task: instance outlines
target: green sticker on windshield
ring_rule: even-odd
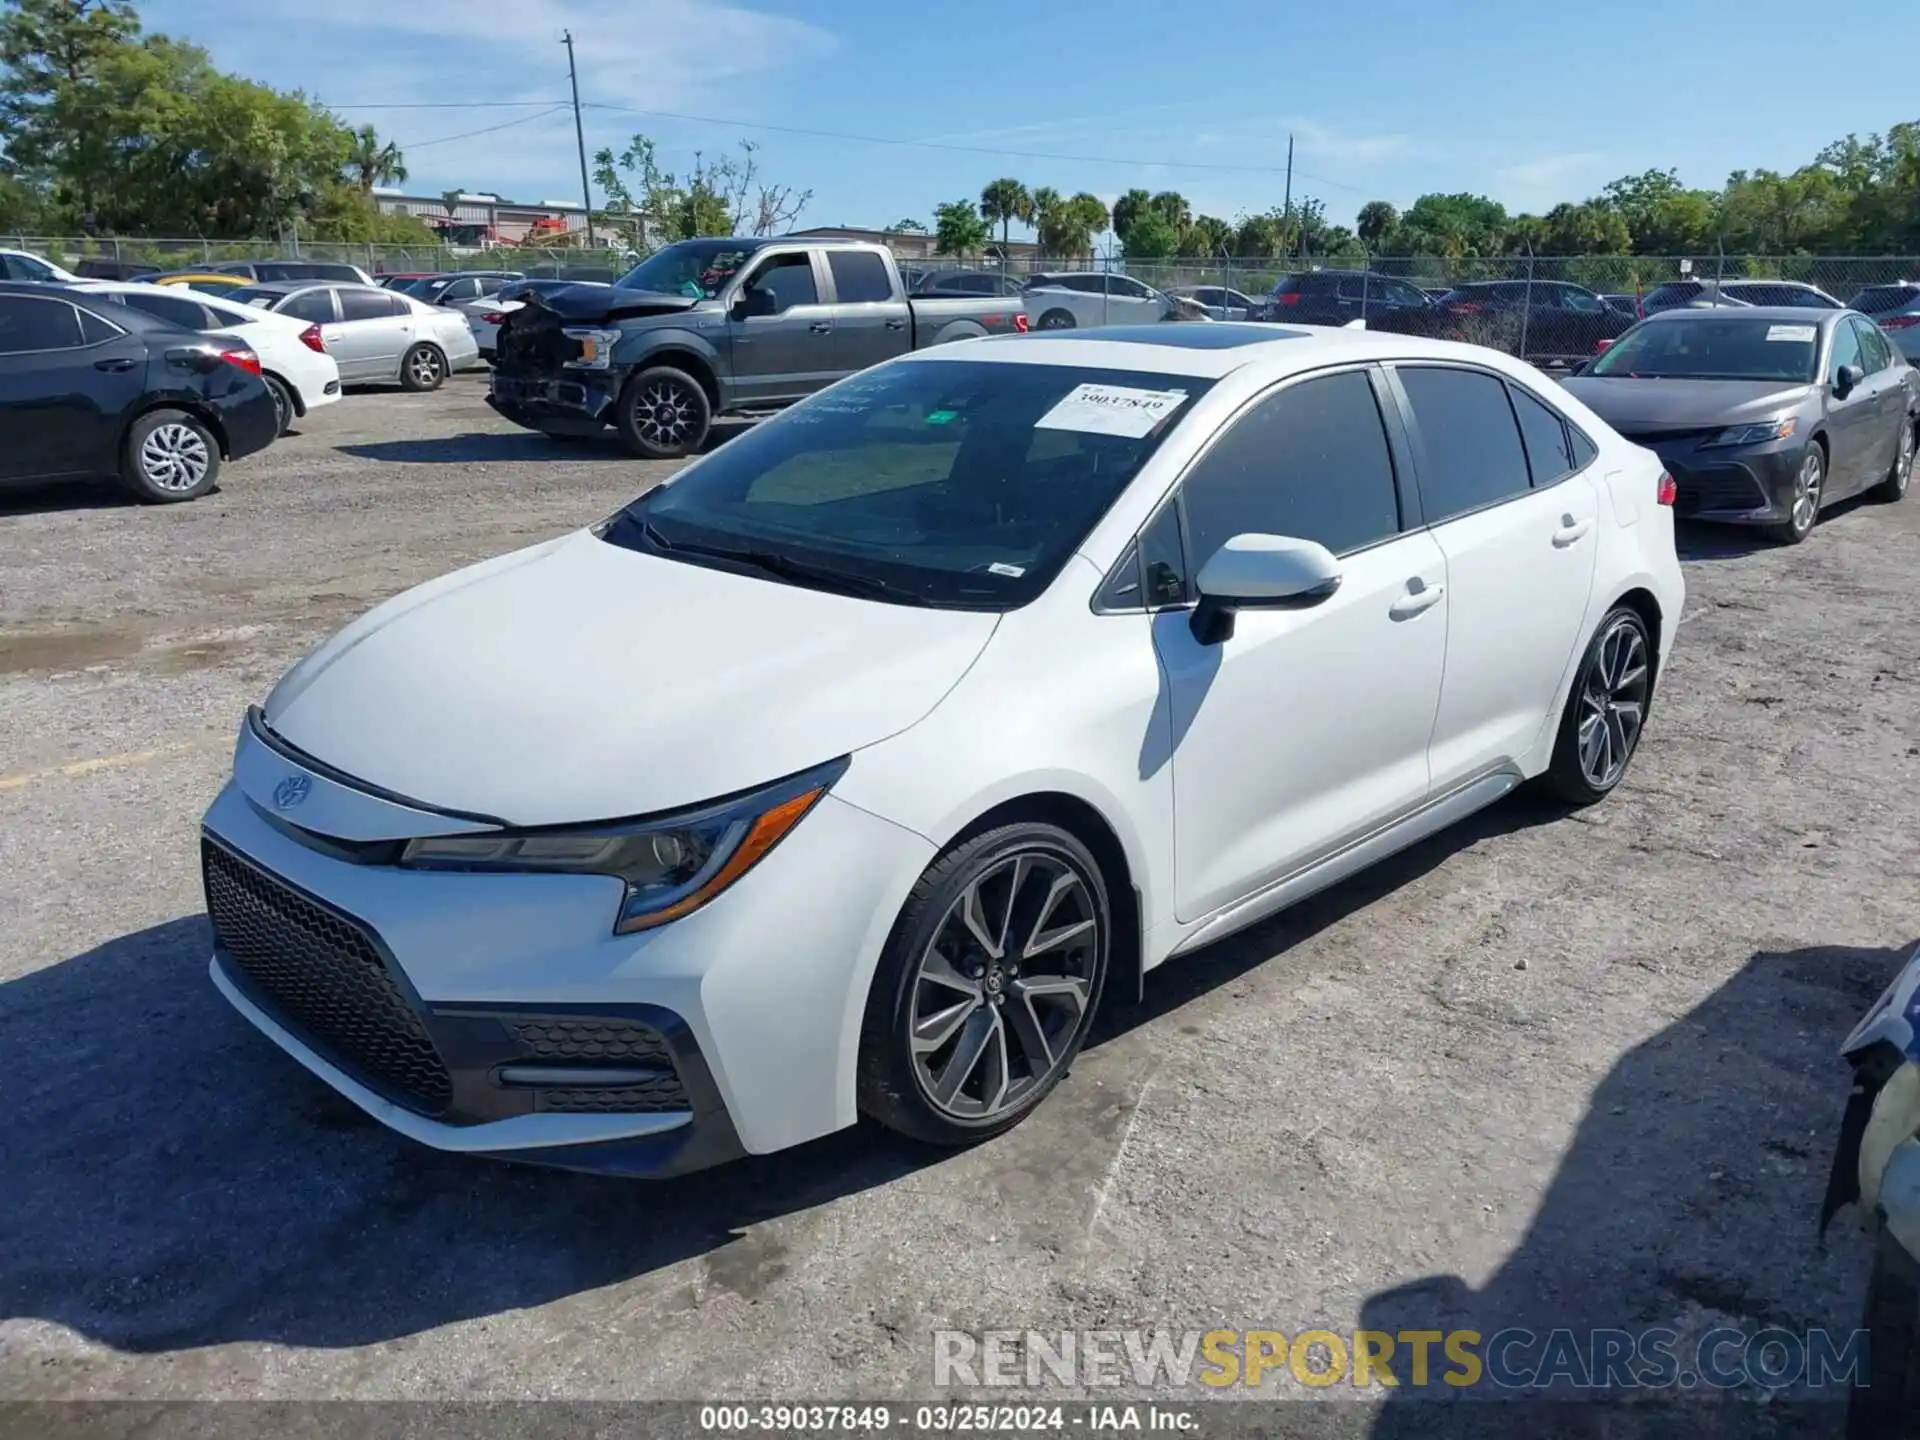
[[[956,418],[958,414],[957,410],[947,409],[929,412],[926,416],[926,423],[936,425],[944,425]]]

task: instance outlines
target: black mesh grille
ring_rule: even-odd
[[[1683,468],[1669,464],[1667,468],[1676,481],[1676,513],[1682,516],[1707,511],[1748,511],[1762,506],[1767,502],[1748,471],[1731,467],[1717,467],[1702,469]]]
[[[616,1087],[592,1087],[568,1089],[539,1089],[536,1104],[539,1111],[566,1113],[649,1113],[683,1111],[690,1108],[686,1093],[677,1075],[665,1074],[655,1079]]]
[[[672,1069],[671,1052],[657,1031],[637,1022],[618,1019],[574,1019],[543,1017],[536,1020],[517,1023],[510,1027],[532,1057],[548,1060],[651,1063]]]
[[[203,838],[203,871],[209,913],[219,944],[277,1014],[340,1066],[396,1101],[427,1115],[442,1113],[452,1101],[451,1078],[419,1018],[387,970],[369,933],[356,923],[318,905]]]

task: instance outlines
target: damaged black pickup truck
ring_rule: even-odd
[[[1026,331],[1027,317],[1020,297],[908,298],[890,251],[872,244],[758,239],[691,239],[668,245],[612,286],[569,287],[534,296],[507,317],[498,337],[489,404],[516,424],[556,437],[590,436],[611,425],[634,454],[649,459],[677,458],[700,449],[716,416],[757,414],[781,408],[860,370],[907,352],[952,340]]]

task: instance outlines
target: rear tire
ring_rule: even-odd
[[[277,420],[276,437],[283,436],[289,431],[296,416],[296,407],[291,393],[287,386],[275,376],[267,375],[264,379],[275,405]]]
[[[122,454],[121,479],[124,486],[142,502],[154,504],[176,503],[196,499],[214,489],[220,472],[221,456],[218,440],[203,422],[183,410],[160,409],[141,416],[130,428]]]
[[[1006,1132],[1037,1108],[1064,1075],[1083,1044],[1098,1004],[1112,950],[1113,914],[1101,866],[1079,838],[1052,824],[1021,822],[1001,826],[962,842],[937,859],[915,884],[889,938],[870,989],[861,1036],[856,1098],[861,1112],[901,1135],[930,1144],[962,1147]]]
[[[1076,322],[1071,312],[1057,307],[1042,313],[1037,328],[1041,330],[1061,330],[1075,328]]]
[[[1915,461],[1916,448],[1920,446],[1920,421],[1910,420],[1902,432],[1893,468],[1885,479],[1869,492],[1874,499],[1886,503],[1896,502],[1903,498],[1909,488]]]
[[[1623,778],[1642,735],[1651,703],[1654,653],[1644,620],[1633,608],[1621,604],[1607,613],[1582,657],[1563,712],[1550,765],[1542,778],[1543,788],[1560,800],[1577,808],[1595,804],[1612,792]]]
[[[706,440],[712,424],[712,406],[701,384],[688,373],[669,366],[657,366],[639,372],[629,381],[618,399],[616,426],[627,448],[638,457],[656,460],[679,459],[698,450]]]
[[[422,343],[412,347],[403,358],[400,373],[400,384],[404,390],[416,393],[436,392],[444,383],[448,373],[448,363],[443,353],[434,345]]]

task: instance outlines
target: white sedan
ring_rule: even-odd
[[[170,286],[135,283],[81,280],[71,288],[91,292],[185,329],[206,333],[231,335],[246,342],[260,356],[263,376],[274,399],[282,434],[312,410],[339,401],[342,392],[339,366],[327,350],[321,328],[314,323]]]
[[[601,524],[442,577],[377,607],[299,662],[240,726],[232,778],[205,816],[202,853],[218,989],[285,1052],[379,1120],[441,1150],[653,1175],[791,1146],[871,1117],[909,1136],[958,1145],[1014,1126],[1063,1078],[1105,993],[1131,998],[1145,972],[1253,923],[1537,780],[1575,806],[1617,787],[1638,745],[1684,602],[1665,472],[1534,369],[1490,350],[1383,334],[1246,325],[1156,326],[943,345],[861,372],[693,462]]]
[[[1133,325],[1163,321],[1172,318],[1191,318],[1181,303],[1138,280],[1107,272],[1067,272],[1036,275],[1023,287],[1022,298],[1031,329],[1041,331]],[[1204,308],[1198,301],[1189,301],[1190,315],[1205,316]]]

